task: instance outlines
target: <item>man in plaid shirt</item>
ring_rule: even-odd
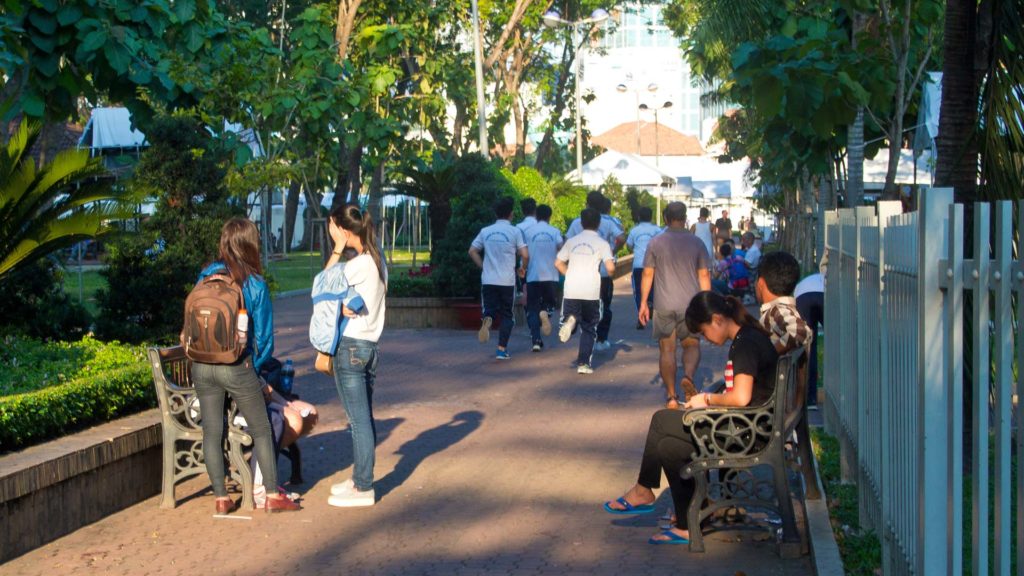
[[[797,309],[793,291],[800,278],[800,267],[795,258],[787,252],[777,251],[762,255],[759,267],[760,274],[755,285],[755,291],[758,301],[762,303],[760,309],[760,319],[763,325],[770,333],[770,340],[780,355],[801,347],[805,352],[800,360],[801,366],[809,359],[810,349],[813,335],[807,324],[800,315]]]

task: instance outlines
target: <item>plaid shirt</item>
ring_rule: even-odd
[[[762,305],[760,309],[762,325],[770,332],[770,340],[780,355],[800,347],[804,347],[805,357],[809,357],[810,347],[813,337],[811,331],[797,310],[795,298],[791,296],[783,296]]]

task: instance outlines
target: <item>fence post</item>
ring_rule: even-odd
[[[948,348],[945,368],[949,384],[948,407],[949,427],[953,432],[950,438],[949,449],[948,477],[953,479],[947,513],[950,519],[949,533],[948,562],[956,574],[962,573],[963,521],[963,326],[964,302],[964,205],[954,204],[949,208],[949,223],[947,241],[947,258],[943,263],[944,277],[940,277],[946,292],[944,318]]]
[[[1024,268],[1022,264],[1024,258],[1018,251],[1018,259],[1014,266],[1014,281],[1018,299],[1017,314],[1017,321],[1018,331],[1016,338],[1018,374],[1017,383],[1017,393],[1018,397],[1016,418],[1018,427],[1016,453],[1019,460],[1024,458],[1024,434],[1020,430],[1024,423],[1024,402],[1020,401],[1024,393],[1024,370],[1019,369],[1024,366],[1024,304]],[[1017,476],[1017,506],[1016,510],[1017,534],[1016,548],[1018,553],[1018,563],[1017,576],[1024,576],[1024,549],[1024,473],[1019,468]],[[1019,201],[1018,206],[1018,243],[1024,236],[1024,201]]]
[[[839,277],[837,272],[840,236],[838,213],[834,210],[825,213],[825,237],[827,254],[830,261],[826,271],[825,296],[825,332],[827,336],[824,345],[826,362],[837,361],[839,346],[838,331],[828,327],[837,325],[840,318],[830,317],[831,312],[836,309],[835,302]],[[838,437],[839,425],[839,417],[835,400],[838,396],[839,378],[824,377],[825,398],[823,413],[824,427],[829,436]],[[837,374],[830,364],[829,370],[819,369],[822,374]],[[827,280],[827,276],[833,276],[831,287]]]
[[[994,522],[993,526],[994,552],[994,575],[1009,576],[1011,568],[1011,530],[1010,523],[1012,499],[1010,494],[1011,484],[1011,403],[1012,349],[1011,264],[1012,204],[1006,200],[996,203],[995,243],[994,250],[995,260],[991,276],[991,285],[994,292],[994,314],[995,377],[994,388],[995,449]],[[989,337],[986,331],[980,337]]]
[[[882,567],[891,566],[893,540],[891,533],[892,529],[893,487],[888,484],[892,475],[891,468],[893,455],[890,451],[892,430],[891,421],[893,409],[891,399],[892,385],[882,384],[884,397],[878,408],[881,412],[879,435],[881,439],[879,480],[881,501],[880,525],[875,528],[882,544]],[[880,201],[878,205],[878,238],[879,296],[879,367],[880,381],[885,379],[883,370],[888,364],[890,332],[888,328],[890,323],[888,307],[884,305],[886,256],[885,251],[885,232],[890,218],[903,212],[900,201]]]
[[[990,261],[988,252],[990,227],[990,205],[986,203],[974,203],[973,258],[970,263],[970,290],[973,296],[971,325],[972,329],[972,465],[972,574],[989,575],[989,540],[988,535],[989,513],[989,490],[988,486],[989,468],[988,436],[989,426],[989,371],[978,367],[987,367],[989,362],[989,347],[988,331],[990,298],[988,288]],[[978,337],[983,332],[987,337]]]
[[[866,322],[863,326],[861,320],[869,309],[864,300],[871,298],[867,293],[878,288],[869,284],[869,275],[864,273],[869,255],[866,246],[868,236],[878,223],[874,207],[862,206],[855,209],[856,235],[855,280],[856,284],[855,315],[857,326],[855,345],[856,370],[854,395],[857,399],[855,417],[857,434],[856,438],[857,456],[858,516],[860,526],[868,530],[879,531],[875,521],[877,515],[871,513],[871,507],[878,506],[869,469],[874,455],[873,447],[879,439],[877,430],[869,425],[873,420],[871,413],[879,408],[874,401],[875,392],[880,385],[877,379],[871,377],[878,365],[868,367],[868,363],[877,363],[877,341],[872,341]]]
[[[916,457],[920,484],[917,540],[915,555],[918,567],[917,574],[935,576],[951,573],[947,555],[934,553],[947,545],[949,484],[951,479],[947,477],[949,424],[946,417],[948,387],[945,380],[944,361],[945,350],[942,326],[943,297],[939,280],[940,272],[939,261],[943,256],[944,222],[953,199],[953,190],[949,188],[935,188],[923,192],[919,197],[918,262],[919,355],[917,385],[920,391],[918,411],[918,420],[921,426]]]

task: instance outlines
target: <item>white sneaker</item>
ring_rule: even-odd
[[[345,508],[350,507],[366,507],[375,505],[375,490],[372,488],[365,492],[356,490],[353,484],[345,492],[333,495],[328,498],[328,504],[332,506]]]
[[[348,493],[354,489],[354,481],[350,478],[340,483],[332,484],[330,491],[332,495],[336,495]]]
[[[585,364],[581,364],[577,366],[577,374],[591,374],[594,372],[593,368],[589,365]]]
[[[552,328],[548,314],[547,310],[540,310],[539,315],[541,326],[541,333],[546,336],[550,335]]]
[[[491,317],[485,316],[482,320],[482,324],[478,332],[478,338],[481,343],[485,343],[489,340],[490,332],[490,328],[493,321]]]
[[[576,324],[576,320],[575,316],[569,316],[560,327],[558,336],[561,342],[567,342],[571,337]]]

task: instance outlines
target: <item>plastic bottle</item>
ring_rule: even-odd
[[[243,306],[238,312],[237,325],[238,340],[241,346],[245,347],[247,343],[247,333],[249,321],[248,320],[248,315],[246,310]]]
[[[281,387],[283,392],[287,394],[291,392],[294,378],[294,366],[291,359],[287,359],[281,373]]]
[[[733,390],[734,380],[734,373],[732,361],[731,360],[727,362],[724,373],[725,389],[727,392]]]

